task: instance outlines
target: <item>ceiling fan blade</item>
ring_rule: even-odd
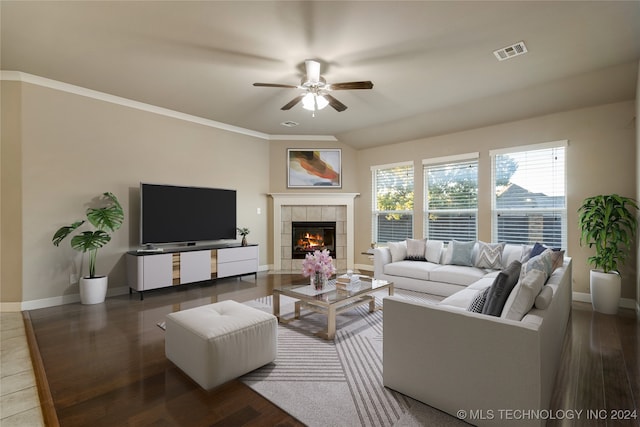
[[[320,63],[314,60],[305,60],[306,74],[306,82],[311,83],[318,83],[320,80]]]
[[[350,82],[338,83],[330,84],[330,90],[343,90],[366,89],[372,89],[374,84],[370,81],[359,81],[357,82]]]
[[[265,83],[253,83],[253,86],[264,87],[286,88],[296,88],[299,86],[281,84]]]
[[[282,107],[281,110],[288,110],[290,109],[301,101],[304,96],[305,95],[301,95],[299,96],[298,96]]]
[[[336,111],[341,112],[347,109],[347,106],[342,103],[336,99],[336,98],[328,94],[327,94],[322,95],[326,98],[329,103]]]

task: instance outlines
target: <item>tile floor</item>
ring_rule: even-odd
[[[0,423],[1,427],[20,426],[44,426],[34,374],[23,323],[22,314],[18,313],[0,313]]]

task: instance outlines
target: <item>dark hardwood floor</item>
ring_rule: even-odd
[[[89,306],[74,304],[35,310],[25,313],[28,334],[32,331],[44,369],[53,407],[45,416],[49,425],[76,426],[120,426],[124,425],[183,426],[297,426],[304,425],[237,380],[230,382],[211,391],[204,391],[166,359],[164,353],[164,333],[156,324],[171,312],[229,299],[246,301],[271,294],[274,284],[302,280],[301,276],[260,273],[256,281],[251,275],[238,279],[223,279],[214,284],[198,284],[148,292],[142,302],[137,294],[108,298],[104,304]],[[564,347],[562,362],[552,401],[552,411],[598,410],[588,420],[585,413],[578,419],[551,419],[548,426],[612,425],[638,426],[640,372],[639,364],[640,334],[634,311],[622,310],[618,316],[606,316],[593,313],[588,304],[574,303]],[[614,415],[625,416],[627,410],[629,420],[612,421]],[[637,418],[631,419],[634,410]]]

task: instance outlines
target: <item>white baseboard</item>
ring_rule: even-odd
[[[80,294],[70,294],[68,295],[60,296],[35,300],[25,301],[21,302],[21,310],[31,310],[56,306],[79,302],[80,298]],[[107,289],[107,297],[125,294],[129,292],[129,288],[125,286],[121,287],[111,288]]]
[[[637,313],[640,307],[635,300],[627,298],[621,298],[620,300],[619,307],[622,308],[636,310]],[[577,292],[573,292],[572,297],[574,301],[589,303],[591,303],[591,295],[588,293]]]

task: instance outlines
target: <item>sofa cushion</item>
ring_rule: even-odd
[[[503,269],[502,256],[506,243],[496,243],[492,244],[479,241],[478,244],[478,251],[474,267],[490,269]]]
[[[455,307],[460,308],[466,311],[470,304],[473,299],[475,298],[479,291],[474,289],[465,288],[447,297],[438,303],[438,305],[442,305],[451,306]]]
[[[501,271],[495,279],[491,287],[485,304],[482,313],[494,316],[500,316],[507,299],[517,282],[520,275],[521,265],[520,261],[513,261],[505,270]]]
[[[400,242],[388,242],[388,247],[390,251],[391,255],[391,262],[395,262],[405,260],[407,253],[407,248],[406,241],[402,241]]]
[[[407,252],[405,259],[409,260],[420,261],[426,261],[425,253],[426,251],[426,247],[425,243],[426,243],[424,239],[406,239]]]
[[[387,264],[383,267],[383,272],[388,275],[405,277],[422,280],[430,280],[430,271],[431,271],[438,267],[438,265],[429,262],[407,261],[400,261]]]
[[[476,295],[472,300],[467,309],[467,311],[481,313],[487,298],[488,293],[491,287],[487,287],[486,289],[478,291]]]
[[[544,286],[540,292],[536,297],[534,303],[535,307],[543,310],[547,308],[550,304],[553,297],[553,289],[549,286]]]
[[[529,310],[533,307],[535,299],[540,292],[546,280],[546,274],[539,270],[532,270],[518,281],[508,298],[504,306],[501,317],[513,320],[520,321]]]
[[[473,250],[476,242],[472,241],[468,242],[464,242],[453,240],[449,243],[447,251],[448,251],[447,264],[465,266],[473,266]]]
[[[426,248],[425,255],[427,261],[438,264],[440,262],[442,255],[442,250],[444,245],[444,241],[434,240],[430,240],[430,239],[426,241]]]
[[[465,286],[470,285],[485,276],[486,271],[478,268],[453,265],[439,265],[431,271],[429,275],[430,280],[438,282],[442,282]]]

